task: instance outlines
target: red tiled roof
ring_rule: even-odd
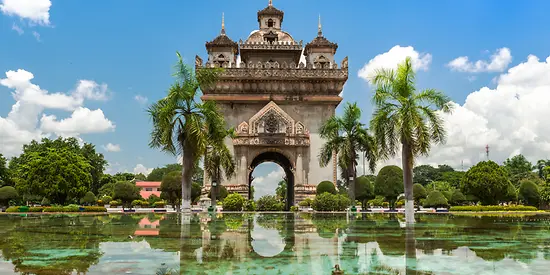
[[[136,186],[139,187],[159,187],[161,186],[161,182],[153,181],[136,181]]]

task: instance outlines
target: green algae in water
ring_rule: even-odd
[[[175,214],[151,214],[82,216],[78,215],[0,215],[0,274],[71,274],[75,273],[98,274],[155,274],[164,270],[176,274],[330,274],[337,263],[346,274],[546,274],[550,263],[550,215],[416,215],[417,224],[412,228],[402,228],[403,215],[387,214],[313,214],[295,213],[245,214],[232,213],[215,215],[197,214],[186,216]]]

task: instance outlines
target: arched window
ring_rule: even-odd
[[[275,26],[275,21],[271,19],[269,19],[268,22],[268,27],[270,27],[270,28]]]

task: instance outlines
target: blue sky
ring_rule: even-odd
[[[256,12],[267,6],[267,0],[209,1],[162,1],[126,0],[112,1],[0,0],[0,78],[5,80],[0,89],[0,153],[13,156],[24,141],[40,135],[73,135],[96,145],[111,164],[110,171],[140,171],[174,162],[175,158],[148,147],[150,123],[145,110],[148,104],[162,97],[172,81],[171,70],[176,59],[175,52],[179,51],[191,65],[196,54],[206,57],[204,43],[219,35],[222,11],[224,12],[227,35],[234,40],[245,39],[257,26]],[[433,157],[420,160],[429,163],[449,163],[455,167],[465,159],[468,167],[481,159],[483,144],[492,144],[494,160],[501,161],[512,154],[522,152],[534,161],[547,156],[550,151],[549,129],[540,125],[522,127],[529,118],[538,118],[548,112],[541,105],[547,106],[549,69],[545,60],[550,54],[549,1],[352,1],[274,0],[274,6],[285,12],[283,28],[297,40],[311,41],[317,34],[317,20],[320,13],[325,37],[338,44],[337,61],[349,55],[349,78],[344,91],[344,101],[358,102],[363,111],[363,122],[368,123],[372,109],[370,101],[371,87],[367,81],[358,76],[358,72],[372,60],[371,66],[392,67],[403,54],[418,53],[418,88],[428,87],[442,90],[458,104],[456,112],[448,118],[450,138],[446,147],[437,147]],[[30,102],[22,95],[29,80],[50,94],[81,95],[73,107],[53,106],[38,102]],[[35,112],[18,111],[35,127],[23,126],[18,120],[10,122],[9,112],[16,102],[41,107]],[[26,74],[12,74],[13,79],[23,75],[25,81],[17,82],[3,73],[20,69],[33,74],[32,81]],[[75,93],[80,80],[92,81],[87,92]],[[268,165],[256,176],[266,176],[275,167]],[[117,153],[102,149],[110,143],[112,149],[121,148]],[[450,62],[460,57],[468,57],[468,63],[463,59],[451,66]],[[514,94],[522,95],[521,104],[512,99]],[[504,126],[498,120],[505,117],[510,120]],[[529,55],[537,56],[538,60],[528,60]],[[514,138],[530,141],[519,144]],[[21,91],[19,98],[14,94],[18,87]],[[136,95],[148,100],[138,102]],[[86,118],[95,120],[87,126]],[[523,103],[536,95],[538,99]],[[472,93],[471,102],[465,100]],[[541,100],[540,93],[546,96]]]

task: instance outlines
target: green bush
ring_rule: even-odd
[[[142,207],[146,208],[150,206],[150,203],[147,201],[141,201],[141,207]]]
[[[461,205],[466,201],[467,201],[465,196],[458,190],[454,190],[452,195],[451,198],[450,203],[453,205]]]
[[[316,190],[317,196],[326,192],[328,193],[335,194],[337,193],[335,187],[333,183],[329,181],[322,181],[317,185]]]
[[[487,205],[495,205],[503,201],[508,201],[509,197],[509,188],[510,182],[508,173],[505,168],[492,161],[482,161],[469,169],[462,178],[461,187],[463,194],[468,195],[475,195],[482,204]]]
[[[538,187],[533,181],[526,179],[522,180],[521,179],[521,184],[519,188],[519,198],[525,205],[534,206],[538,206],[540,202],[540,192]]]
[[[488,205],[486,206],[454,206],[450,208],[450,211],[462,212],[463,211],[481,212],[500,211],[535,211],[539,210],[537,208],[533,206],[513,205],[508,206],[492,205]]]
[[[226,211],[242,211],[243,205],[244,207],[245,200],[240,194],[236,193],[232,193],[227,196],[223,201],[223,210]]]
[[[245,211],[254,211],[256,210],[256,206],[254,201],[252,200],[246,200],[244,204],[243,209]]]
[[[49,213],[56,212],[67,212],[69,211],[65,211],[64,207],[60,206],[52,206],[48,207],[45,207],[43,210],[43,212],[51,212]]]
[[[415,203],[419,209],[420,205],[420,200],[423,199],[425,199],[427,196],[427,192],[425,188],[421,184],[417,183],[413,185],[413,196]]]
[[[43,211],[45,207],[41,207],[43,206],[39,207],[30,207],[28,211],[29,212],[43,212]]]
[[[154,194],[151,194],[148,198],[147,200],[149,204],[149,205],[153,205],[155,202],[163,200],[161,198]]]
[[[298,203],[299,206],[304,207],[310,207],[312,203],[313,200],[310,198],[306,198],[306,199]]]
[[[19,206],[11,206],[7,208],[6,211],[8,213],[20,212],[19,211]]]
[[[15,199],[18,197],[18,193],[14,187],[8,186],[3,186],[5,187],[0,187],[0,205],[8,205],[10,200]]]
[[[61,212],[79,212],[79,207],[78,205],[70,204],[71,205],[65,206],[63,208],[64,211]]]
[[[395,204],[396,209],[397,208],[400,208],[404,206],[405,204],[405,200],[403,199],[398,200]]]
[[[43,206],[50,206],[50,200],[48,198],[44,197],[41,202],[40,204]]]
[[[312,204],[312,208],[317,211],[343,211],[349,206],[350,202],[349,198],[345,196],[340,194],[336,195],[329,193],[323,193],[316,196]]]
[[[424,204],[424,207],[432,207],[436,208],[441,207],[448,207],[448,202],[444,195],[441,192],[437,191],[433,191],[428,194],[428,195]]]
[[[81,204],[86,205],[92,205],[97,202],[97,198],[92,192],[88,191],[85,195],[80,201]]]
[[[256,201],[256,210],[259,211],[282,211],[284,207],[283,203],[274,196],[267,195],[262,197]]]
[[[107,212],[107,209],[105,207],[93,206],[85,206],[84,208],[84,212]]]
[[[100,198],[103,203],[106,204],[110,204],[111,200],[112,202],[112,197],[107,195],[105,195]]]
[[[131,202],[131,206],[140,206],[142,205],[142,201],[138,199],[135,200],[134,200]]]
[[[122,203],[117,200],[111,200],[110,202],[110,206],[112,207],[116,207],[122,205],[120,204]]]
[[[290,209],[290,211],[295,212],[297,212],[298,211],[298,207],[296,206],[291,206]]]
[[[441,192],[447,200],[448,202],[451,201],[453,192],[451,191],[441,191]]]
[[[374,193],[378,196],[383,196],[388,201],[390,206],[393,207],[398,195],[402,194],[404,189],[403,176],[403,171],[400,167],[393,165],[389,165],[391,166],[386,166],[381,169],[376,177],[374,187]]]
[[[154,203],[153,206],[155,208],[164,208],[166,204],[165,201],[158,201]]]
[[[384,203],[385,198],[382,196],[377,196],[373,199],[368,201],[368,205],[373,206],[377,206],[382,207]]]
[[[386,201],[385,200],[382,204],[382,207],[386,208],[390,207],[390,203]]]

